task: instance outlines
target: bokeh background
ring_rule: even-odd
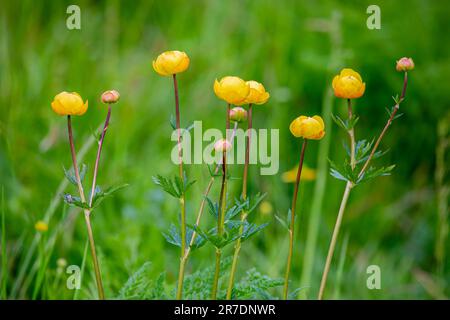
[[[170,78],[162,78],[152,70],[151,61],[162,51],[176,49],[186,51],[192,60],[189,70],[179,76],[182,122],[185,127],[194,120],[202,120],[204,128],[224,128],[224,105],[211,90],[214,79],[230,74],[263,82],[272,97],[266,105],[255,107],[254,127],[280,129],[280,173],[273,176],[260,176],[258,166],[251,166],[250,193],[267,192],[266,203],[249,218],[256,223],[271,222],[265,230],[244,244],[238,269],[238,280],[251,268],[276,279],[283,276],[288,245],[288,234],[273,216],[287,217],[293,186],[282,181],[282,173],[294,168],[301,143],[290,135],[287,125],[299,114],[322,114],[326,120],[327,138],[310,144],[306,157],[306,166],[316,170],[316,180],[302,182],[291,288],[305,287],[298,296],[315,299],[344,184],[329,175],[327,157],[341,163],[345,156],[342,145],[347,135],[330,120],[330,112],[345,117],[345,103],[332,97],[331,79],[342,67],[350,67],[360,72],[367,86],[365,95],[355,102],[355,112],[361,117],[356,129],[357,138],[374,139],[388,120],[385,108],[393,104],[392,96],[401,92],[402,74],[395,72],[395,61],[404,55],[413,57],[417,66],[411,73],[406,99],[401,107],[402,117],[395,121],[380,146],[389,153],[373,163],[379,165],[397,164],[391,176],[379,178],[357,187],[352,193],[342,228],[326,292],[327,298],[368,299],[433,299],[449,297],[450,266],[448,256],[448,202],[449,50],[449,25],[450,3],[443,1],[236,1],[15,1],[3,0],[0,12],[0,186],[4,194],[2,203],[5,218],[4,245],[6,256],[2,256],[2,298],[84,299],[96,297],[89,254],[81,289],[75,294],[64,286],[65,274],[58,273],[57,260],[63,258],[70,264],[81,265],[86,242],[84,222],[78,211],[63,204],[59,194],[76,190],[64,180],[62,166],[71,167],[65,119],[54,114],[49,105],[59,91],[77,91],[90,103],[86,115],[74,119],[76,147],[86,153],[83,160],[92,169],[96,147],[91,135],[105,118],[106,109],[99,99],[104,90],[114,88],[121,92],[121,102],[114,106],[111,125],[106,138],[98,183],[105,186],[129,182],[131,186],[103,202],[92,219],[108,298],[115,297],[128,278],[146,261],[152,261],[150,276],[156,278],[165,271],[165,285],[170,298],[176,280],[179,250],[166,242],[162,234],[178,218],[177,202],[155,186],[151,178],[155,174],[175,175],[178,169],[170,160],[170,117],[174,114],[173,90]],[[197,181],[188,195],[188,221],[193,223],[209,174],[206,165],[188,166],[188,175]],[[212,265],[214,248],[207,245],[192,254],[187,270],[188,274]],[[369,290],[366,286],[368,265],[381,266],[382,290]],[[66,9],[72,3],[81,7],[81,30],[68,30]],[[381,8],[381,30],[368,30],[366,9],[372,3]],[[45,233],[38,233],[34,227],[37,220],[47,220],[50,229]],[[230,197],[239,195],[241,181],[231,181]],[[201,225],[212,226],[214,221],[206,212]],[[242,166],[234,165],[231,170],[238,177],[242,171]],[[279,297],[282,289],[273,289],[272,294]],[[210,194],[217,196],[216,184]]]

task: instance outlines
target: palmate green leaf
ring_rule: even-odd
[[[352,117],[352,119],[348,120],[349,119],[344,120],[338,116],[333,114],[331,114],[333,120],[338,126],[347,131],[351,130],[356,125],[359,120],[359,117]]]
[[[176,183],[172,180],[164,177],[160,175],[156,175],[158,176],[153,176],[152,179],[155,184],[159,186],[167,193],[178,199],[182,196],[181,192]]]
[[[98,206],[104,199],[110,196],[111,196],[118,191],[125,188],[129,186],[129,184],[123,184],[121,185],[108,187],[107,189],[103,190],[102,190],[100,186],[96,186],[94,193],[94,196],[92,202],[92,208],[94,208]]]
[[[166,192],[175,198],[180,199],[186,192],[196,181],[196,180],[189,181],[184,171],[183,175],[184,177],[183,182],[180,177],[176,176],[174,179],[166,178],[161,175],[153,176],[152,179],[154,183],[162,188]]]
[[[72,167],[68,170],[63,166],[64,175],[70,183],[76,186],[78,185],[78,184],[73,167]],[[87,170],[87,165],[83,163],[80,167],[80,171],[79,171],[81,183],[82,183],[85,177]]]
[[[359,178],[357,182],[360,183],[368,181],[377,177],[390,175],[392,171],[395,167],[395,165],[396,164],[385,167],[375,168],[376,167],[371,167]]]
[[[160,275],[154,280],[150,278],[151,274],[151,262],[146,262],[133,274],[132,274],[124,285],[119,291],[117,299],[124,300],[132,300],[167,299],[167,296],[165,292],[164,287],[165,273],[160,273]]]
[[[354,171],[352,170],[350,165],[347,160],[345,162],[343,166],[337,166],[332,160],[328,159],[328,160],[330,164],[330,174],[335,178],[339,180],[354,182],[357,180],[357,176],[356,170]]]
[[[89,205],[86,203],[81,201],[80,197],[71,195],[71,194],[66,193],[62,195],[62,197],[65,203],[69,204],[70,206],[74,206],[78,207],[82,209],[90,209]]]
[[[167,242],[168,242],[176,246],[181,248],[181,233],[179,229],[173,224],[170,225],[168,232],[163,232],[163,235]],[[197,234],[193,244],[191,246],[191,250],[194,250],[199,248],[203,246],[206,242],[206,241],[201,234]],[[192,238],[193,233],[196,228],[196,227],[188,224],[186,227],[186,245],[189,245]]]
[[[273,300],[278,299],[271,294],[269,290],[275,288],[282,286],[284,283],[284,279],[273,279],[266,275],[264,275],[252,268],[246,272],[245,277],[236,283],[233,289],[232,294],[232,299],[254,299]]]
[[[244,227],[241,238],[241,241],[245,241],[266,227],[269,223],[266,223],[259,225],[245,221],[244,223]]]

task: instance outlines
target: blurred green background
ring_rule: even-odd
[[[401,92],[402,74],[395,72],[395,61],[403,56],[412,56],[417,67],[411,73],[405,102],[400,107],[404,114],[389,130],[380,147],[390,152],[374,162],[379,165],[397,164],[392,176],[378,178],[353,190],[344,220],[327,287],[326,298],[369,299],[433,299],[449,297],[450,263],[448,257],[448,201],[449,51],[449,25],[450,3],[446,1],[207,1],[76,1],[81,9],[81,30],[68,30],[66,9],[73,1],[7,1],[1,2],[0,19],[0,184],[4,191],[7,258],[1,268],[8,298],[72,298],[73,294],[56,275],[57,259],[64,258],[68,264],[81,265],[86,239],[84,222],[78,211],[61,203],[59,192],[75,192],[72,186],[60,185],[64,180],[62,166],[71,167],[65,119],[54,114],[49,105],[59,91],[76,91],[89,101],[89,110],[84,116],[73,118],[76,148],[88,150],[84,161],[92,169],[96,149],[90,137],[106,116],[106,108],[100,101],[101,92],[113,88],[121,92],[121,100],[113,109],[111,125],[106,137],[98,183],[105,186],[127,182],[131,186],[105,201],[93,216],[93,227],[100,254],[107,297],[114,297],[130,275],[146,261],[152,261],[151,273],[155,278],[165,270],[168,293],[176,282],[179,250],[166,242],[161,233],[177,220],[178,203],[155,186],[151,178],[155,174],[175,175],[178,167],[170,161],[171,148],[169,119],[174,112],[172,81],[156,75],[150,63],[162,51],[178,49],[187,52],[191,59],[190,69],[179,76],[182,126],[201,119],[205,128],[224,128],[224,104],[215,97],[212,87],[215,78],[233,74],[262,82],[271,94],[268,104],[254,108],[254,127],[259,128],[278,128],[280,132],[280,173],[273,176],[260,176],[258,166],[251,166],[249,193],[266,192],[272,210],[257,210],[250,219],[258,223],[271,222],[265,230],[244,244],[238,268],[238,280],[251,267],[275,279],[283,276],[288,246],[288,234],[274,218],[275,214],[286,218],[293,187],[281,181],[281,173],[290,170],[297,162],[300,141],[293,138],[288,129],[290,121],[300,114],[322,114],[331,108],[334,114],[345,116],[345,102],[331,96],[331,79],[342,67],[350,67],[360,72],[366,84],[366,94],[355,102],[355,112],[361,117],[355,131],[357,138],[374,139],[388,120],[385,108],[393,104],[392,96]],[[327,119],[327,140],[309,143],[305,164],[318,170],[319,186],[313,181],[301,184],[295,251],[290,288],[305,287],[302,297],[315,299],[344,184],[329,176],[325,155],[329,144],[329,158],[341,163],[345,156],[342,146],[347,134]],[[192,224],[210,174],[204,164],[187,167],[188,175],[198,181],[188,194],[188,220]],[[213,264],[214,247],[207,245],[193,253],[187,267],[187,274]],[[77,298],[95,298],[95,285],[89,255],[85,266],[90,276],[85,278]],[[368,265],[381,266],[382,290],[369,290],[366,286]],[[375,3],[381,8],[381,30],[368,30],[366,7]],[[34,228],[35,222],[49,217],[49,231],[40,235]],[[231,181],[230,196],[237,196],[241,189],[241,181]],[[201,225],[212,226],[214,221],[206,212]],[[241,176],[242,166],[236,165],[231,168],[233,175]],[[35,290],[39,277],[44,278],[43,285]],[[216,197],[219,189],[216,183],[211,194]],[[280,297],[281,288],[272,293]]]

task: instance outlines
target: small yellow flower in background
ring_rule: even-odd
[[[413,61],[412,58],[402,57],[404,58],[399,59],[396,64],[396,70],[400,72],[402,71],[406,71],[413,70],[415,66]]]
[[[226,139],[220,139],[214,144],[214,148],[216,152],[226,152],[231,149],[232,146],[230,142]]]
[[[251,80],[252,81],[247,81],[247,85],[248,84],[250,88],[250,92],[246,99],[246,103],[250,104],[255,104],[260,105],[266,103],[270,97],[270,94],[266,91],[264,87],[261,83]]]
[[[103,103],[108,104],[116,103],[120,99],[120,95],[118,91],[114,90],[108,90],[102,94],[101,99]]]
[[[247,112],[244,108],[240,107],[235,107],[230,110],[230,120],[239,123],[247,120],[247,116],[248,116]]]
[[[67,266],[67,262],[66,259],[62,258],[58,258],[60,259],[57,259],[56,263],[58,268],[65,268]]]
[[[185,52],[177,51],[166,51],[158,56],[157,59],[152,62],[154,70],[161,76],[168,76],[183,72],[189,67],[190,61],[189,57]]]
[[[259,207],[259,210],[262,215],[269,215],[273,212],[273,208],[272,204],[268,201],[262,201]]]
[[[362,79],[358,72],[348,68],[343,68],[340,74],[335,76],[332,82],[332,86],[336,97],[348,99],[352,99],[361,97],[365,91],[365,83],[362,82]]]
[[[70,93],[64,91],[55,96],[54,100],[51,104],[53,111],[58,114],[63,116],[74,115],[83,115],[87,111],[88,107],[88,100],[84,104],[82,97],[78,93],[74,92]]]
[[[35,226],[35,230],[39,232],[44,232],[48,231],[48,224],[41,220],[40,220],[36,222],[34,228]]]
[[[316,115],[317,116],[310,117],[304,116],[300,116],[292,121],[289,128],[292,134],[296,137],[301,137],[306,139],[321,140],[325,134],[324,123],[321,117]]]
[[[303,181],[311,181],[315,180],[316,176],[316,170],[308,167],[304,164],[302,170],[300,180]],[[296,166],[290,170],[283,173],[282,176],[282,181],[285,183],[295,183],[298,169],[298,167]]]
[[[238,77],[232,76],[227,76],[218,81],[216,78],[214,85],[214,91],[217,96],[218,97],[223,100],[230,104],[237,105],[241,105],[247,103],[246,99],[250,92],[250,87],[245,81]]]

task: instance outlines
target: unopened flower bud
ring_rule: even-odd
[[[414,65],[415,66],[413,61],[412,58],[404,57],[400,59],[399,59],[396,64],[396,70],[400,72],[404,71],[408,71],[414,69]]]
[[[230,110],[230,120],[233,121],[237,122],[239,123],[247,120],[247,112],[244,108],[240,107],[235,107]]]
[[[220,139],[214,144],[214,148],[216,152],[226,152],[231,149],[231,144],[228,140],[224,139]]]
[[[109,90],[105,92],[104,92],[101,97],[102,102],[106,104],[116,103],[120,98],[120,95],[118,91],[114,90]]]

